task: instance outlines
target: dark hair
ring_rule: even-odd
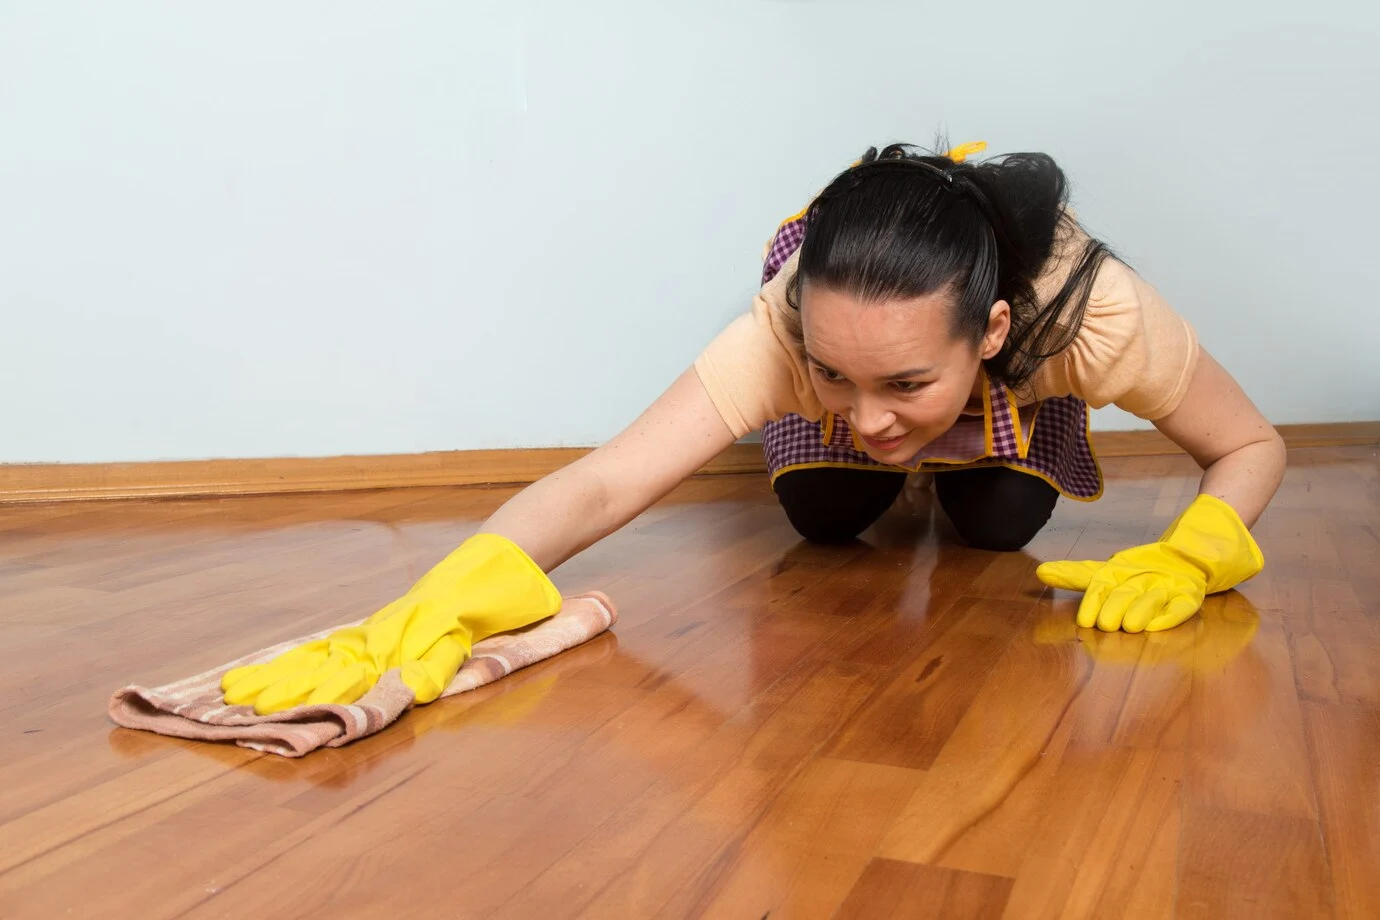
[[[1043,361],[1068,347],[1080,328],[1093,278],[1110,251],[1104,243],[1089,239],[1080,254],[1072,254],[1072,268],[1060,291],[1046,303],[1040,303],[1033,285],[1060,238],[1069,196],[1065,175],[1050,156],[1040,153],[1017,153],[976,164],[920,152],[910,145],[894,144],[879,152],[873,147],[852,167],[835,178],[807,209],[798,267],[786,294],[789,304],[799,310],[801,285],[811,283],[867,301],[914,298],[940,292],[952,295],[954,334],[977,344],[987,329],[991,305],[1004,298],[1011,306],[1011,330],[1001,351],[986,362],[989,374],[1015,390],[1028,381]]]

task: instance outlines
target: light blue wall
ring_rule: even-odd
[[[599,443],[636,415],[751,298],[762,245],[776,224],[870,143],[986,138],[994,151],[1042,148],[1058,157],[1073,177],[1079,211],[1196,323],[1204,340],[1276,422],[1380,418],[1380,309],[1374,302],[1380,14],[1360,3],[1023,3],[947,4],[741,0],[737,2],[395,2],[89,3],[0,1],[0,461],[97,461],[393,452]],[[1098,427],[1127,427],[1127,417],[1104,413]]]

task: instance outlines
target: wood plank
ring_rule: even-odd
[[[766,810],[786,785],[785,779],[799,771],[818,750],[819,741],[850,716],[876,685],[880,674],[855,665],[827,663],[823,659],[802,669],[810,677],[729,759],[715,781],[638,857],[629,871],[618,875],[579,915],[586,917],[680,915],[700,901],[725,861],[725,855]],[[645,879],[656,879],[655,886],[645,885]]]
[[[830,757],[927,770],[947,742],[1011,640],[1013,626],[1028,615],[1029,605],[964,597],[957,602],[955,612],[945,617],[947,627],[936,631],[927,642],[911,651],[911,664],[901,669],[846,725],[825,749]]]
[[[812,760],[781,794],[724,864],[713,867],[718,879],[710,895],[684,914],[705,918],[769,917],[780,919],[833,916],[868,863],[871,854],[894,814],[906,802],[922,775],[919,771],[821,757]]]
[[[1049,817],[1029,844],[1005,913],[1006,920],[1045,918],[1169,918],[1173,916],[1183,751],[1121,748],[1103,744],[1073,744],[1063,754],[1051,793]]]
[[[1331,889],[1317,823],[1310,820],[1206,807],[1186,807],[1183,819],[1175,916],[1184,920],[1308,920],[1334,917]]]
[[[1336,897],[1337,917],[1348,920],[1380,917],[1380,718],[1373,707],[1304,703],[1304,710],[1314,779],[1318,790],[1322,829]]]
[[[1208,647],[1199,649],[1189,702],[1189,722],[1186,796],[1190,805],[1316,820],[1317,813],[1299,702],[1287,642],[1277,613],[1261,611],[1261,626],[1247,647]],[[1223,595],[1210,599],[1210,604],[1246,604],[1238,595]]]
[[[1341,573],[1323,569],[1313,577],[1276,578],[1273,587],[1278,596],[1274,599],[1288,612],[1282,617],[1294,663],[1296,680],[1301,700],[1347,704],[1360,703],[1380,709],[1380,669],[1376,668],[1372,650],[1380,645],[1380,620],[1372,615],[1380,604],[1380,582],[1374,581],[1375,560],[1380,558],[1380,542],[1366,534],[1372,545],[1361,548],[1376,551],[1368,566],[1350,561]],[[1334,537],[1332,545],[1341,545]]]
[[[7,819],[4,824],[5,834],[0,837],[0,875],[8,872],[113,823],[217,778],[229,770],[230,766],[212,761],[201,761],[190,771],[183,760],[172,758],[162,758],[107,782],[91,786],[42,806]]]
[[[955,920],[996,920],[1001,917],[1010,892],[1011,880],[1004,878],[885,859],[875,859],[870,862],[836,915],[837,920]]]
[[[929,769],[919,789],[900,814],[877,854],[882,857],[1015,877],[1034,823],[1040,819],[1059,754],[1068,741],[1070,727],[1065,717],[1088,679],[1093,665],[1073,646],[1038,644],[1031,638],[1017,637],[1000,658]]]

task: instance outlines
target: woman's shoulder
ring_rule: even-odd
[[[1196,364],[1199,346],[1194,328],[1168,302],[1159,290],[1131,267],[1111,253],[1102,254],[1081,305],[1073,301],[1065,310],[1065,323],[1078,326],[1067,347],[1044,363],[1034,381],[1040,396],[1075,394],[1096,408],[1113,403],[1148,420],[1161,417],[1178,406]],[[1035,288],[1044,303],[1058,293],[1094,241],[1071,212],[1061,227],[1051,259]]]
[[[790,254],[773,278],[763,284],[753,299],[751,309],[735,318],[698,356],[695,366],[714,404],[736,437],[757,429],[766,422],[793,413],[817,419],[822,412],[806,367],[798,313],[788,304],[787,287],[795,272],[797,253]]]
[[[1167,306],[1150,285],[1113,253],[1104,249],[1094,256],[1098,260],[1081,301],[1073,298],[1064,311],[1063,321],[1080,325],[1074,339],[1105,334],[1111,329],[1133,324],[1143,309]],[[1068,210],[1060,220],[1050,254],[1033,286],[1039,302],[1046,305],[1059,294],[1082,262],[1093,250],[1097,242],[1079,221],[1075,212]]]

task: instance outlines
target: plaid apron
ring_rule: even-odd
[[[762,427],[763,445],[771,480],[791,470],[834,467],[902,472],[932,472],[1000,465],[1041,478],[1071,500],[1094,501],[1103,493],[1103,477],[1089,440],[1090,411],[1084,401],[1074,396],[1048,398],[1029,406],[1020,406],[1006,386],[988,377],[984,369],[983,416],[966,415],[904,465],[883,464],[869,457],[845,420],[828,411],[817,423],[794,413]],[[769,282],[801,243],[805,230],[804,211],[781,223],[765,259],[762,284]]]

